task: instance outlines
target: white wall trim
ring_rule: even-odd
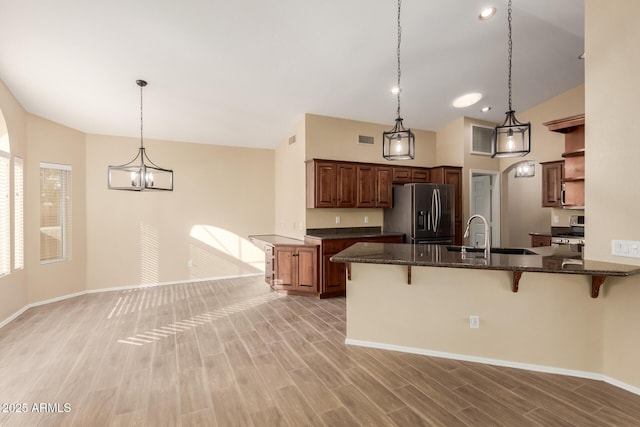
[[[464,361],[526,370],[570,376],[603,381],[610,384],[640,396],[640,388],[622,382],[602,374],[541,365],[536,365],[511,361],[459,354],[418,348],[387,344],[352,339],[346,338],[345,344],[350,345],[402,352]]]
[[[109,288],[94,289],[82,291],[28,304],[0,322],[0,328],[4,327],[29,309],[40,306],[84,295],[125,290],[150,288],[151,287],[202,282],[246,277],[261,276],[265,273],[251,273],[251,274],[224,276],[186,280],[152,283],[154,284],[131,285]]]

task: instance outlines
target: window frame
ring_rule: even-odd
[[[42,236],[40,240],[40,248],[39,252],[40,264],[49,264],[67,261],[71,261],[72,205],[72,166],[64,164],[40,162],[40,192],[41,196],[40,207],[40,232],[43,228],[43,209],[42,196],[43,192],[42,183],[42,175],[44,169],[49,169],[66,172],[65,183],[62,195],[58,198],[63,200],[60,207],[61,211],[59,224],[60,230],[60,256],[55,258],[43,258]]]

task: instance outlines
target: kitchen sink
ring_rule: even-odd
[[[514,255],[536,255],[536,253],[528,249],[524,248],[509,248],[495,247],[491,247],[490,250],[491,253],[503,254]],[[464,247],[466,252],[484,252],[484,248],[479,248],[466,246]],[[447,251],[457,252],[461,252],[463,246],[447,246]]]

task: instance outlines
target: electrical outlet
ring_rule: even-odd
[[[555,224],[559,223],[559,216],[555,215],[553,217],[553,223],[557,223]]]
[[[364,216],[364,223],[367,224],[369,223],[369,218],[368,216]]]
[[[336,224],[340,224],[341,220],[340,216],[336,216],[335,219]]]
[[[471,315],[469,318],[469,324],[470,328],[478,328],[480,327],[480,323],[479,316]]]
[[[188,268],[192,268],[193,266],[193,262],[190,258],[190,260],[188,260]]]

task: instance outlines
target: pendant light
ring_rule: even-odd
[[[522,123],[516,119],[515,112],[512,107],[512,0],[509,0],[508,5],[508,107],[509,109],[506,113],[506,117],[503,124],[495,128],[492,144],[492,157],[499,157],[497,158],[523,156],[531,152],[531,127],[530,123]]]
[[[515,178],[530,178],[535,176],[535,163],[532,161],[522,161],[515,165],[515,175],[514,173]]]
[[[401,0],[398,0],[397,29],[397,86],[395,90],[397,98],[397,117],[395,121],[395,126],[389,131],[383,132],[383,157],[388,160],[403,160],[414,159],[415,155],[415,136],[411,130],[403,127],[403,120],[400,115],[400,94],[401,90],[400,81],[401,77],[400,56],[401,32],[400,18],[401,10]]]
[[[128,163],[117,166],[108,166],[108,188],[115,190],[141,191],[150,190],[173,191],[173,171],[169,169],[160,168],[151,161],[147,155],[143,143],[143,89],[148,83],[143,80],[136,80],[136,84],[140,87],[140,147],[135,158]]]

